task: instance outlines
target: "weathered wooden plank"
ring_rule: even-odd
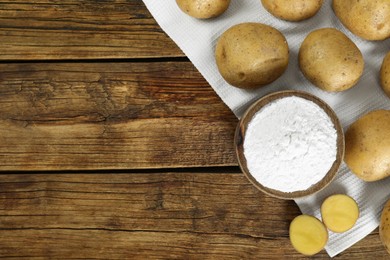
[[[294,202],[280,200],[269,197],[256,190],[241,173],[190,172],[182,173],[157,173],[146,174],[48,174],[0,175],[0,253],[1,257],[27,258],[40,257],[62,259],[84,258],[111,259],[274,259],[302,258],[291,246],[288,237],[288,227],[291,220],[300,213]],[[381,244],[377,230],[370,235],[340,255],[337,259],[386,259],[388,255]],[[324,251],[315,257],[321,259],[329,259]]]
[[[145,63],[135,62],[133,63],[106,63],[0,64],[0,170],[10,170],[113,169],[231,165],[237,165],[233,147],[233,136],[237,120],[193,66],[188,62]]]
[[[97,1],[85,0],[81,1],[75,0],[53,1],[41,0],[30,3],[20,0],[16,1],[1,1],[0,6],[0,60],[71,59],[95,59],[155,57],[172,57],[185,56],[168,36],[162,31],[146,8],[141,0],[111,0]]]

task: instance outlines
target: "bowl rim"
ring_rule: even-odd
[[[260,98],[247,108],[237,125],[234,138],[234,143],[237,159],[242,172],[257,189],[273,197],[289,200],[297,199],[311,195],[323,189],[332,182],[335,177],[344,158],[345,144],[343,129],[336,114],[330,106],[324,101],[318,97],[305,91],[295,90],[283,90],[270,93]],[[313,102],[321,108],[328,115],[334,126],[337,134],[336,145],[337,148],[336,159],[327,173],[321,180],[307,189],[291,192],[284,192],[266,187],[259,183],[251,174],[248,168],[244,154],[243,144],[245,139],[245,134],[249,123],[255,114],[263,107],[276,100],[293,96],[303,98]]]

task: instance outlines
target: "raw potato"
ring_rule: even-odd
[[[291,222],[289,232],[291,242],[294,248],[300,253],[308,256],[313,255],[321,251],[325,246],[327,242],[328,238],[328,234],[327,230],[321,221],[316,218],[312,216],[305,215],[298,216]]]
[[[345,155],[344,160],[353,173],[365,181],[375,181],[383,179],[390,176],[390,110],[376,110],[364,115],[351,125],[347,131],[345,137]]]
[[[220,15],[226,11],[230,3],[230,0],[176,0],[177,4],[182,11],[195,18],[202,19],[206,19],[216,17]]]
[[[381,85],[384,91],[390,99],[390,52],[388,52],[384,59],[382,64],[380,73],[381,81]]]
[[[232,85],[241,88],[254,88],[262,86],[272,82],[282,75],[287,67],[289,58],[289,51],[287,42],[285,38],[279,31],[272,27],[259,23],[241,23],[230,28],[222,34],[217,43],[215,53],[216,61],[219,71],[224,79]]]
[[[390,254],[390,200],[388,200],[384,207],[384,208],[382,212],[380,224],[379,228],[379,232],[381,240],[385,247],[388,253]]]
[[[330,230],[337,233],[341,233],[346,231],[352,228],[355,224],[359,216],[359,208],[357,204],[354,199],[346,195],[342,194],[336,194],[329,197],[322,203],[321,210],[322,220],[326,227]]]
[[[306,78],[312,82],[316,86],[324,90],[332,92],[342,91],[353,87],[359,80],[363,72],[364,66],[364,62],[362,54],[358,48],[346,35],[334,28],[322,28],[314,31],[308,34],[301,46],[299,52],[299,62],[300,68]]]
[[[367,40],[383,40],[390,37],[390,0],[333,0],[333,9],[336,15],[344,25],[346,27],[353,33],[358,36]]]
[[[299,21],[307,19],[313,16],[318,12],[322,5],[323,0],[261,0],[262,4],[267,11],[276,17],[286,20],[291,21]]]

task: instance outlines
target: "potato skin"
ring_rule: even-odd
[[[323,0],[261,0],[262,4],[267,11],[276,17],[284,20],[291,21],[299,21],[307,19],[315,15],[322,6]]]
[[[388,253],[390,254],[390,198],[385,205],[382,212],[381,217],[379,229],[380,238]]]
[[[219,16],[226,11],[230,3],[230,0],[175,0],[180,9],[187,14],[195,18],[202,19],[207,19]]]
[[[310,32],[302,44],[299,51],[299,65],[302,72],[308,80],[312,82],[316,86],[326,91],[335,92],[346,90],[354,86],[360,78],[363,72],[364,66],[364,62],[362,54],[358,48],[346,35],[334,28],[323,28]]]
[[[344,26],[348,28],[351,32],[360,37],[367,40],[383,40],[390,37],[390,0],[333,0],[333,8],[334,12]]]
[[[224,79],[230,84],[236,87],[243,88],[256,88],[271,83],[283,74],[287,67],[289,58],[289,51],[287,42],[285,38],[279,31],[272,27],[259,23],[241,23],[230,28],[222,34],[217,43],[215,53],[216,61],[219,71]]]
[[[384,91],[390,99],[390,52],[388,52],[384,59],[382,64],[380,73],[381,85]]]
[[[361,179],[368,182],[380,180],[390,176],[390,110],[375,110],[363,116],[353,123],[346,132],[345,137],[345,155],[344,160],[352,172]]]

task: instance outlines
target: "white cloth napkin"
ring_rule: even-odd
[[[268,13],[262,6],[259,0],[232,0],[228,10],[220,17],[210,20],[198,20],[190,17],[182,12],[177,6],[175,0],[143,0],[145,4],[160,26],[182,50],[213,88],[220,97],[239,118],[248,106],[260,97],[268,93],[285,89],[298,89],[314,94],[328,103],[336,112],[345,130],[350,124],[360,116],[374,109],[390,109],[390,100],[386,97],[379,84],[379,70],[385,53],[390,50],[390,40],[378,42],[371,42],[363,40],[349,32],[339,21],[332,11],[331,1],[326,0],[317,15],[308,20],[296,23],[279,20]],[[233,87],[226,83],[220,75],[217,69],[214,57],[215,44],[219,37],[225,30],[234,25],[243,22],[259,22],[273,26],[284,34],[288,42],[290,50],[290,62],[287,70],[280,78],[268,86],[255,90],[244,90]],[[365,68],[364,73],[357,85],[351,89],[340,93],[328,93],[317,88],[307,81],[300,71],[298,66],[297,55],[301,44],[307,34],[316,28],[333,27],[345,33],[362,51],[365,61]],[[335,193],[343,193],[351,196],[358,202],[361,212],[359,219],[354,228],[347,232],[340,234],[330,232],[329,241],[326,248],[328,254],[332,257],[343,251],[370,233],[378,226],[381,210],[386,200],[390,198],[390,178],[372,183],[365,183],[357,178],[343,165],[334,181],[323,191],[307,198],[295,200],[303,213],[314,215],[321,220],[319,206],[326,196]]]

